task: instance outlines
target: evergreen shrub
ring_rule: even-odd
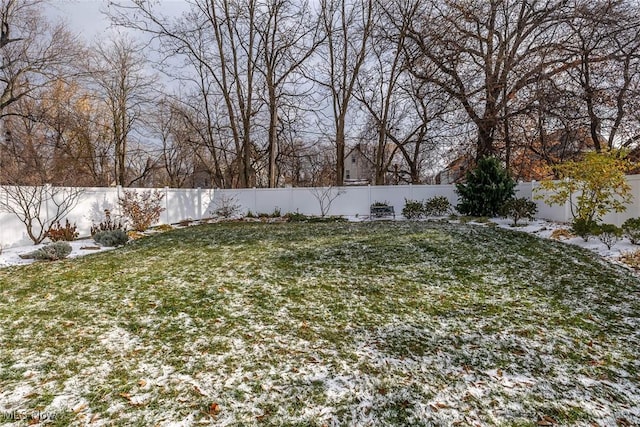
[[[460,197],[460,202],[457,207],[458,211],[462,214],[478,217],[486,216],[491,217],[497,216],[500,212],[505,202],[513,197],[516,183],[509,175],[498,159],[494,157],[484,157],[478,161],[476,168],[468,172],[464,183],[456,184],[456,191]]]

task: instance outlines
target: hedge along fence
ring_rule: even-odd
[[[164,194],[162,213],[158,224],[170,224],[188,220],[198,220],[211,217],[213,213],[223,202],[237,204],[241,214],[251,213],[296,212],[307,215],[321,215],[320,198],[333,199],[328,207],[326,202],[324,208],[326,214],[356,217],[368,217],[370,205],[376,202],[385,202],[394,207],[397,213],[401,212],[406,199],[424,200],[437,196],[444,196],[455,206],[458,200],[454,185],[401,185],[397,186],[362,186],[330,188],[224,189],[172,189],[168,188],[150,189],[125,189],[139,192],[157,189]],[[81,237],[89,235],[92,223],[103,220],[105,209],[109,209],[115,217],[120,214],[117,201],[124,191],[122,187],[104,188],[83,188],[79,202],[66,217],[72,223],[76,223]],[[0,212],[0,245],[7,247],[31,243],[21,222],[12,214]],[[606,215],[603,221],[620,225],[628,218],[640,216],[640,175],[628,176],[634,198],[626,212]],[[571,218],[569,206],[549,206],[536,199],[538,217],[555,221],[569,222]],[[531,199],[537,182],[519,184],[516,188],[516,196]],[[41,215],[52,215],[50,207],[44,206]],[[0,198],[6,201],[8,196],[0,186]]]

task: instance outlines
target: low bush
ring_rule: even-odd
[[[419,219],[424,217],[424,208],[422,202],[414,200],[405,199],[405,204],[402,210],[402,213],[405,218],[410,220],[415,219]]]
[[[594,234],[598,236],[599,240],[606,245],[608,249],[615,245],[622,236],[623,232],[621,228],[613,224],[601,224],[594,229]]]
[[[426,200],[424,203],[424,214],[427,216],[445,216],[450,214],[452,210],[452,206],[448,199],[444,196],[436,196]]]
[[[72,252],[72,248],[70,244],[64,241],[59,241],[52,243],[48,244],[30,253],[21,256],[21,258],[28,259],[33,259],[41,261],[53,261],[60,260],[65,258]]]
[[[309,216],[295,212],[294,214],[290,212],[282,216],[289,222],[295,222],[318,223],[328,223],[343,222],[347,222],[347,219],[342,217],[337,216],[321,217],[313,216]]]
[[[628,237],[632,244],[640,244],[640,218],[630,218],[625,221],[622,225],[622,229],[625,235]]]
[[[512,198],[505,202],[502,208],[502,214],[506,217],[513,219],[513,226],[517,226],[520,219],[533,220],[537,211],[537,206],[535,202],[525,198]]]
[[[217,200],[216,198],[215,204],[216,208],[212,212],[214,216],[219,218],[228,219],[239,216],[241,216],[241,210],[242,206],[238,202],[235,196],[231,195],[221,194]]]
[[[559,228],[559,229],[554,229],[550,236],[550,238],[555,240],[570,239],[576,237],[568,230]]]
[[[124,227],[121,221],[117,221],[113,220],[111,216],[111,211],[108,209],[104,209],[105,219],[98,224],[93,224],[91,228],[91,236],[93,236],[97,233],[103,231],[124,230]]]
[[[631,188],[626,178],[626,173],[630,167],[629,161],[625,158],[624,153],[616,150],[601,152],[587,152],[582,155],[580,160],[563,162],[553,167],[554,175],[563,179],[542,181],[536,191],[536,197],[542,200],[549,205],[558,205],[563,206],[568,202],[572,217],[576,220],[580,219],[590,222],[599,222],[603,216],[610,212],[622,212],[626,210],[629,203],[632,199]]]
[[[464,224],[467,224],[472,222],[476,223],[485,224],[490,224],[491,222],[489,217],[482,216],[478,217],[472,216],[464,216],[459,218],[459,221]]]
[[[306,215],[295,212],[291,212],[286,214],[285,213],[284,218],[289,222],[304,222],[308,221],[309,217]]]
[[[250,211],[248,211],[247,215],[244,216],[247,218],[258,218],[262,219],[269,218],[279,218],[283,216],[279,207],[274,208],[273,213],[261,212],[255,214]]]
[[[141,232],[146,230],[154,223],[158,221],[161,213],[164,209],[161,204],[165,194],[158,191],[144,191],[140,193],[132,190],[131,191],[125,190],[123,197],[119,198],[118,202],[122,211],[123,215],[128,221],[133,230]]]
[[[621,256],[619,260],[631,268],[635,270],[640,270],[640,250],[630,252],[624,253]]]
[[[129,236],[127,234],[124,230],[110,230],[106,231],[102,231],[97,233],[93,236],[94,241],[98,244],[102,246],[111,247],[115,247],[123,245],[129,240]]]
[[[572,222],[571,229],[572,233],[576,235],[581,237],[585,242],[588,241],[591,236],[597,235],[598,231],[598,227],[596,222],[591,220],[581,218],[577,218]]]
[[[72,241],[76,239],[79,235],[76,224],[71,225],[67,219],[64,226],[61,225],[59,221],[52,225],[46,233],[46,237],[48,237],[52,242],[65,241]]]
[[[160,232],[165,232],[173,230],[173,226],[169,224],[162,224],[153,228],[153,230]]]
[[[131,230],[127,232],[126,233],[129,238],[129,240],[137,240],[146,237],[146,236],[144,233],[133,230]]]

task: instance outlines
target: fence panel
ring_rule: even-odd
[[[424,200],[437,196],[444,196],[454,205],[458,203],[454,185],[405,185],[401,186],[369,186],[332,188],[226,189],[222,190],[204,189],[157,189],[165,195],[163,202],[164,210],[158,223],[176,223],[186,219],[195,220],[213,216],[215,209],[224,204],[233,204],[239,206],[239,214],[244,215],[248,212],[272,214],[277,208],[281,213],[296,212],[307,215],[320,215],[322,206],[328,215],[359,216],[368,216],[370,205],[376,201],[389,203],[395,207],[396,215],[400,215],[406,199]],[[77,205],[66,217],[71,222],[76,223],[81,236],[89,236],[91,224],[101,221],[104,217],[104,210],[109,208],[116,217],[120,213],[117,201],[124,191],[121,187],[106,188],[84,188]],[[31,243],[24,226],[15,215],[0,211],[0,244],[4,247]],[[640,216],[640,174],[627,177],[634,197],[624,213],[612,213],[604,217],[604,221],[620,225],[628,218]],[[570,207],[568,203],[563,206],[549,206],[540,200],[536,200],[539,218],[563,222],[571,221]],[[532,198],[537,192],[537,183],[519,183],[516,193],[518,197]],[[56,212],[52,203],[44,206],[43,215],[49,218]],[[5,204],[9,200],[6,190],[0,187],[0,198]],[[130,191],[142,192],[150,189],[126,189]]]

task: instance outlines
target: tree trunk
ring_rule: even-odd
[[[337,121],[336,138],[336,179],[335,181],[337,186],[339,187],[344,185],[344,168],[345,146],[345,119],[342,115],[339,116]]]
[[[495,123],[491,121],[483,121],[478,124],[478,135],[476,155],[476,161],[477,161],[484,157],[489,156],[495,155],[494,139]]]
[[[269,101],[269,119],[268,142],[269,159],[268,174],[268,184],[269,188],[273,188],[277,187],[278,175],[278,170],[276,162],[277,156],[279,150],[277,136],[278,115],[277,110],[277,102],[275,90],[272,83],[273,79],[269,71],[267,74],[268,95]]]

